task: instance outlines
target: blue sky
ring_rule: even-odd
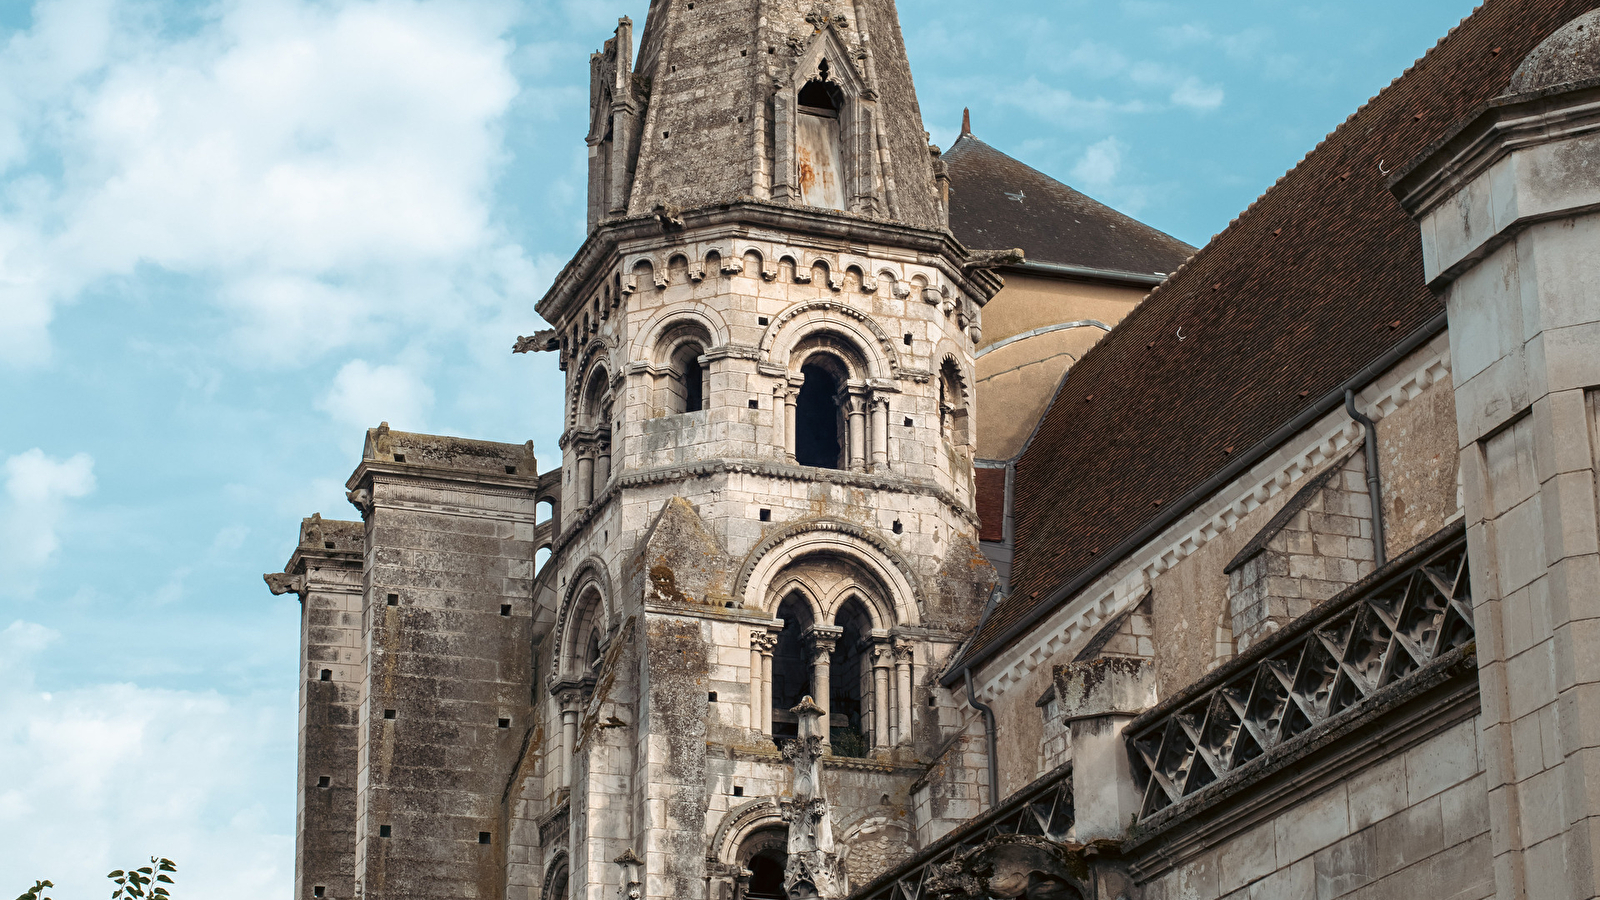
[[[643,23],[645,1],[245,0],[0,0],[0,772],[0,894],[52,877],[60,900],[101,895],[104,871],[156,853],[180,862],[179,897],[283,898],[292,886],[298,604],[268,595],[259,575],[284,565],[302,515],[354,518],[342,490],[369,424],[536,444],[546,466],[557,461],[559,382],[552,359],[510,355],[513,338],[540,327],[531,307],[583,236],[588,57],[624,13]],[[1189,243],[1201,244],[1472,9],[1468,0],[1293,2],[1282,0],[973,3],[901,0],[901,15],[928,128],[942,147],[953,141],[966,105],[983,140]]]

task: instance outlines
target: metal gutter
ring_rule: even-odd
[[[1054,324],[1037,328],[1011,336],[981,349],[975,353],[975,358],[980,358],[989,353],[1015,343],[1034,337],[1059,331],[1087,327],[1099,328],[1108,333],[1112,330],[1112,326],[1100,320],[1075,320],[1074,321]]]
[[[1193,510],[1195,506],[1253,466],[1287,440],[1319,419],[1344,405],[1346,389],[1357,390],[1370,383],[1405,357],[1448,328],[1448,313],[1442,308],[1437,314],[1377,358],[1196,487],[1102,556],[1100,560],[1049,594],[1026,616],[990,641],[970,658],[958,658],[939,680],[947,690],[954,685],[962,672],[990,659],[1015,638],[1031,629],[1069,599],[1179,519]]]
[[[1168,276],[1164,274],[1135,272],[1079,266],[1057,263],[1039,262],[1028,260],[1016,264],[1004,266],[1002,270],[1009,269],[1026,273],[1031,272],[1123,282],[1153,287],[1165,281]]]

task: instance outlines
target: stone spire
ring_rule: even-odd
[[[798,718],[798,737],[784,746],[784,756],[791,762],[793,782],[791,798],[779,802],[783,817],[788,824],[787,859],[784,875],[785,895],[796,900],[835,900],[848,894],[847,874],[834,846],[830,812],[821,778],[820,759],[824,752],[824,712],[808,695],[792,711]]]
[[[925,228],[945,229],[943,165],[929,148],[893,0],[857,0],[833,3],[801,0],[653,0],[642,36],[636,69],[630,76],[632,25],[626,19],[593,63],[590,223],[663,211],[671,213],[747,199],[839,210]]]

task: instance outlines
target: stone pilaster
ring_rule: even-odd
[[[1600,538],[1596,509],[1596,389],[1600,381],[1600,184],[1592,165],[1600,156],[1600,88],[1501,98],[1399,179],[1394,190],[1420,223],[1428,281],[1447,303],[1477,631],[1483,730],[1498,897],[1600,897],[1600,666],[1592,649],[1600,642]]]

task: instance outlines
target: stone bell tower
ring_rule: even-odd
[[[654,0],[633,63],[633,25],[625,18],[593,62],[588,238],[536,309],[554,328],[518,344],[558,354],[567,388],[551,560],[537,576],[535,639],[542,721],[508,790],[524,828],[527,864],[546,888],[529,895],[752,898],[781,895],[787,843],[782,808],[792,781],[779,747],[798,736],[797,704],[809,694],[819,707],[820,774],[849,880],[871,879],[932,835],[931,815],[975,815],[980,799],[957,791],[933,805],[915,797],[945,709],[929,680],[975,624],[994,578],[976,545],[972,459],[974,350],[982,307],[1001,282],[947,231],[947,175],[924,130],[892,0]]]

